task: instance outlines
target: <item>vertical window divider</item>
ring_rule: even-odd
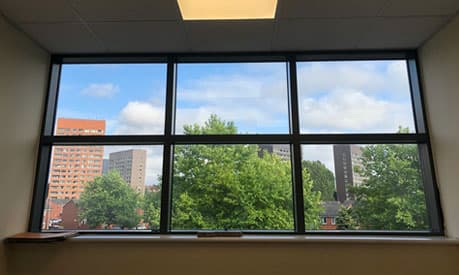
[[[171,220],[171,213],[172,209],[171,204],[172,180],[173,152],[172,136],[174,132],[175,112],[176,72],[177,67],[175,58],[169,55],[167,63],[166,101],[165,116],[165,124],[164,137],[165,139],[163,151],[163,168],[162,172],[161,195],[160,224],[160,233],[165,234],[169,232]]]
[[[53,131],[58,99],[58,93],[60,82],[61,69],[62,65],[60,63],[56,63],[54,59],[51,59],[49,74],[49,81],[45,103],[45,111],[42,120],[42,125],[39,150],[37,159],[35,180],[30,214],[29,229],[30,232],[41,232],[43,217],[46,205],[46,198],[48,190],[48,178],[51,159],[52,143],[45,143],[44,136],[53,136]]]
[[[301,152],[299,116],[298,92],[297,85],[296,57],[293,54],[287,57],[288,61],[288,67],[289,103],[290,129],[292,136],[292,156],[291,156],[293,175],[293,185],[295,225],[296,233],[300,234],[305,232],[304,201],[302,175]]]
[[[426,119],[422,90],[419,75],[417,56],[414,55],[407,58],[407,68],[408,72],[414,119],[415,119],[416,135],[425,134],[427,138],[426,143],[418,143],[419,159],[423,185],[426,202],[426,206],[432,234],[437,235],[443,235],[444,233],[443,218],[438,187],[436,180],[435,170],[433,164],[433,156],[431,148],[430,136]]]

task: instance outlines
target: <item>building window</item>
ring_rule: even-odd
[[[297,54],[258,56],[240,55],[217,55],[150,57],[92,57],[56,56],[53,61],[48,104],[43,129],[31,225],[31,231],[70,230],[117,230],[121,232],[147,231],[164,233],[209,230],[236,230],[250,233],[275,232],[341,234],[363,231],[378,234],[414,234],[439,235],[443,233],[441,214],[431,161],[430,142],[425,123],[414,54],[410,52],[325,54]],[[45,211],[52,207],[62,209],[61,224],[43,222]],[[60,177],[79,179],[69,183],[73,192],[56,192],[53,183]]]

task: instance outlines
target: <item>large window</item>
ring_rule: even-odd
[[[425,124],[414,55],[410,52],[366,53],[357,54],[226,55],[117,57],[97,56],[56,56],[52,63],[48,98],[42,134],[30,227],[31,231],[77,230],[83,232],[108,232],[195,233],[202,230],[241,231],[245,233],[330,234],[404,234],[438,235],[443,233],[441,212],[432,168],[429,138]]]

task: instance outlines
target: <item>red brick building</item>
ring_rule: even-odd
[[[49,175],[48,199],[60,199],[64,200],[79,199],[80,195],[84,190],[84,183],[91,181],[97,176],[102,175],[104,148],[103,146],[55,146],[53,149]],[[105,131],[106,125],[105,120],[98,120],[76,119],[59,118],[57,122],[56,131],[56,135],[92,135],[105,135]]]

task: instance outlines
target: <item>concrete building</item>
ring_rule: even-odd
[[[145,192],[146,163],[146,159],[147,155],[146,150],[138,149],[133,149],[111,153],[109,155],[109,161],[108,170],[117,170],[120,174],[123,179],[130,185],[132,189],[142,194]]]
[[[48,195],[48,199],[59,199],[64,200],[79,199],[80,195],[84,190],[84,184],[92,180],[97,176],[102,175],[102,163],[104,151],[104,146],[54,146],[50,167]],[[105,120],[72,119],[64,118],[58,118],[55,131],[57,135],[105,135]]]
[[[360,158],[362,153],[361,146],[356,145],[342,144],[333,145],[333,150],[334,162],[335,174],[336,188],[337,200],[342,203],[348,200],[352,199],[349,193],[349,187],[362,184],[364,178],[355,171],[354,172],[354,167],[361,166],[361,162]]]
[[[290,147],[290,145],[284,144],[260,144],[259,147],[260,148],[259,155],[262,157],[263,153],[267,152],[271,154],[275,154],[279,156],[284,160],[289,161],[291,160]]]

